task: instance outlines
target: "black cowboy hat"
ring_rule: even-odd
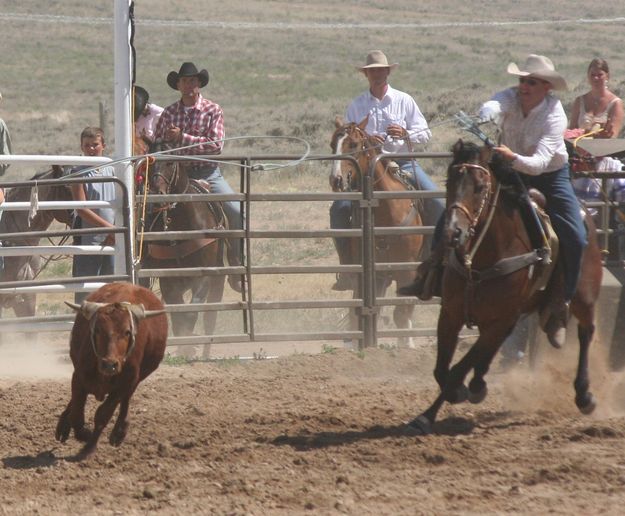
[[[135,85],[134,90],[134,120],[136,121],[140,116],[143,112],[148,102],[149,98],[149,93],[144,88]]]
[[[206,69],[198,71],[195,65],[191,62],[184,62],[181,66],[179,72],[171,71],[167,77],[167,84],[173,89],[177,90],[177,82],[180,77],[190,77],[197,76],[200,82],[200,87],[203,87],[207,85],[209,81],[209,75]]]

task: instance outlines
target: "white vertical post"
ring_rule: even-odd
[[[114,17],[114,113],[115,159],[132,156],[131,98],[132,91],[131,76],[131,55],[130,38],[131,32],[129,11],[132,0],[115,0]],[[134,226],[134,181],[132,165],[130,161],[124,161],[115,165],[115,175],[123,181],[129,191],[129,218],[131,231]],[[134,257],[134,237],[128,246],[116,245],[115,266],[115,274],[125,269],[124,249],[128,248]],[[126,271],[134,283],[134,270]],[[118,206],[123,210],[128,208],[122,205],[119,198]],[[117,240],[123,238],[118,234]]]

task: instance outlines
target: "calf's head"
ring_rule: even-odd
[[[125,302],[105,303],[99,303],[85,300],[81,305],[65,302],[70,307],[85,318],[89,324],[89,337],[92,349],[97,361],[99,372],[106,376],[112,376],[120,373],[125,362],[134,350],[138,324],[142,319],[162,314],[165,310],[156,310],[146,311],[142,304],[133,304]]]

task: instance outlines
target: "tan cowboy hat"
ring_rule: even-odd
[[[546,81],[552,84],[554,90],[567,90],[568,88],[565,80],[560,74],[555,71],[555,68],[551,60],[545,56],[530,54],[526,59],[524,66],[520,68],[516,63],[510,63],[506,69],[509,74],[520,76],[528,76]]]
[[[373,50],[367,55],[366,60],[366,64],[363,66],[355,66],[356,70],[361,71],[372,68],[386,68],[393,69],[398,66],[398,63],[389,64],[387,58],[383,52],[379,50]]]

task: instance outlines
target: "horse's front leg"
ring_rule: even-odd
[[[184,304],[184,299],[183,294],[185,290],[185,283],[188,278],[160,278],[159,280],[163,299],[166,304]],[[195,323],[197,319],[197,313],[180,312],[171,312],[172,331],[175,336],[187,336],[192,334],[194,329]]]
[[[466,390],[462,384],[462,380],[458,385],[451,387],[449,384],[449,379],[450,365],[456,350],[458,341],[458,336],[464,324],[463,318],[456,314],[462,313],[458,310],[450,311],[444,304],[441,308],[437,326],[437,357],[434,372],[434,376],[441,390],[445,395],[446,400],[453,403],[464,401],[466,398]]]
[[[454,403],[466,400],[467,390],[463,383],[468,368],[462,376],[458,372],[457,366],[450,370],[450,365],[457,346],[458,335],[464,323],[462,318],[452,314],[461,312],[457,310],[449,311],[444,302],[439,315],[437,330],[437,357],[434,372],[434,376],[441,390],[440,394],[428,409],[410,422],[408,426],[423,434],[430,434],[437,415],[445,400]],[[450,373],[455,370],[456,374],[452,377]]]
[[[474,375],[468,386],[469,390],[468,395],[468,400],[472,403],[481,403],[485,398],[488,391],[486,382],[484,378],[487,373],[494,358],[505,339],[513,330],[516,320],[510,322],[510,318],[500,318],[497,322],[491,321],[484,325],[480,325],[480,336],[474,345],[475,351],[475,358]]]

